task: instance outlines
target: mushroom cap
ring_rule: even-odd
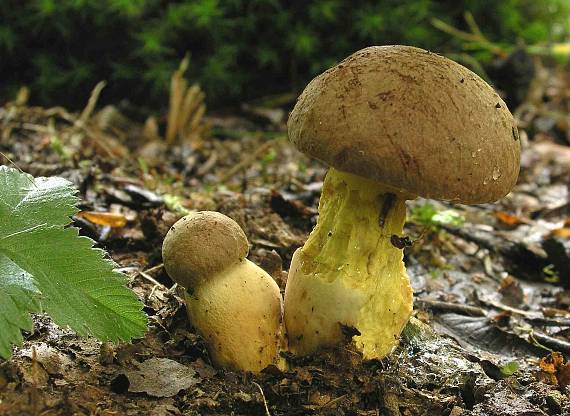
[[[311,81],[300,96],[288,120],[289,138],[299,150],[340,170],[375,180],[414,195],[466,203],[492,202],[507,194],[515,184],[518,176],[520,160],[520,141],[514,120],[506,105],[492,87],[471,71],[455,62],[437,54],[414,47],[397,45],[393,46],[373,46],[358,51]]]
[[[195,289],[203,280],[220,272],[225,269],[242,261],[247,256],[249,249],[247,238],[244,232],[234,220],[220,213],[211,211],[202,211],[187,215],[176,222],[168,232],[163,242],[162,253],[164,266],[169,276],[180,285],[187,289]]]

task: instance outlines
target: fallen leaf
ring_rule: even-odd
[[[557,237],[566,238],[570,238],[570,228],[559,228],[551,231],[549,234],[550,237]]]
[[[551,354],[542,358],[539,363],[539,366],[541,370],[547,373],[554,374],[558,371],[558,368],[562,366],[564,362],[564,359],[561,353],[557,352],[552,352]]]
[[[505,225],[510,226],[514,226],[519,225],[526,222],[526,221],[517,216],[508,213],[503,211],[496,211],[494,214],[497,219],[502,223]]]
[[[517,306],[523,303],[524,299],[524,293],[519,281],[512,276],[508,275],[501,279],[500,283],[499,292],[502,296],[502,301],[510,306]]]
[[[559,317],[557,316],[565,317],[570,316],[570,311],[563,309],[552,308],[544,307],[542,310],[543,315],[546,317]]]
[[[570,361],[561,367],[557,376],[559,384],[563,388],[570,385]]]
[[[489,352],[502,355],[506,357],[518,357],[539,356],[543,355],[544,351],[538,347],[534,346],[525,339],[507,331],[497,326],[496,322],[486,317],[470,317],[452,313],[440,314],[434,317],[434,322],[438,331],[450,336],[465,348],[474,347]]]
[[[166,358],[153,358],[138,364],[138,369],[134,370],[125,371],[125,375],[129,382],[128,392],[143,392],[156,397],[170,397],[175,395],[180,391],[188,388],[198,383],[199,379],[196,376],[196,371],[193,369],[177,362]]]
[[[94,224],[106,226],[113,228],[120,228],[124,227],[127,223],[126,217],[122,214],[106,212],[82,211],[75,215],[77,217],[84,218],[84,219]]]
[[[216,375],[217,371],[211,366],[205,362],[200,358],[197,359],[197,360],[192,363],[193,368],[198,374],[202,379],[210,378]]]
[[[508,377],[512,375],[519,370],[519,366],[518,362],[514,361],[512,361],[500,367],[500,370],[503,375]]]
[[[22,349],[20,353],[22,356],[27,357],[40,363],[49,375],[59,374],[63,374],[63,370],[67,367],[71,367],[72,363],[69,357],[56,349],[42,342],[35,345],[31,348]]]
[[[552,352],[551,354],[541,359],[539,363],[540,371],[537,375],[538,379],[548,384],[554,385],[558,385],[563,388],[570,385],[570,361],[565,362],[563,355],[559,352]]]

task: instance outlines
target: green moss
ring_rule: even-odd
[[[520,40],[532,44],[567,40],[570,32],[570,3],[566,0],[539,2],[528,0],[444,0],[389,0],[381,2],[370,0],[316,0],[309,2],[277,0],[181,0],[170,2],[154,0],[32,0],[25,2],[14,0],[0,0],[0,76],[3,81],[0,91],[0,99],[7,98],[14,85],[28,85],[32,92],[31,100],[35,103],[51,105],[55,102],[81,108],[93,87],[102,78],[110,82],[101,101],[117,101],[125,98],[141,103],[166,103],[170,72],[187,52],[191,54],[191,66],[187,76],[203,85],[210,103],[224,104],[301,87],[316,74],[359,48],[373,44],[405,43],[441,51],[451,51],[460,49],[459,42],[430,25],[431,18],[436,17],[460,29],[466,29],[463,12],[471,11],[487,37],[495,42],[513,45]]]

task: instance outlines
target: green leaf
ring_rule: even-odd
[[[37,311],[41,302],[41,309],[49,313],[57,324],[70,327],[80,335],[92,335],[101,340],[127,340],[144,334],[147,322],[140,303],[133,292],[125,288],[125,276],[113,270],[115,264],[106,258],[103,250],[93,248],[93,241],[85,237],[79,237],[77,228],[64,228],[70,221],[69,217],[77,212],[75,190],[67,180],[60,178],[37,178],[0,165],[0,290],[4,295],[0,299],[0,356],[7,357],[10,352],[9,344],[22,342],[18,329],[31,329],[30,312]]]
[[[35,179],[31,176],[0,165],[0,241],[8,235],[28,229],[44,225],[52,226],[57,225],[64,226],[70,222],[70,216],[78,211],[75,205],[78,201],[75,195],[76,191],[67,180],[57,177]]]
[[[11,353],[11,344],[21,345],[22,341],[21,329],[31,331],[33,324],[30,315],[31,312],[40,312],[39,296],[39,292],[31,276],[19,267],[4,255],[0,254],[0,356],[5,357],[9,357]]]
[[[500,367],[500,370],[503,375],[507,377],[512,375],[517,371],[519,370],[519,366],[518,362],[514,361],[512,361]]]
[[[430,203],[427,203],[416,207],[411,210],[410,220],[419,224],[427,226],[433,229],[436,229],[442,225],[447,224],[459,227],[464,223],[465,219],[461,214],[451,209],[439,211]]]

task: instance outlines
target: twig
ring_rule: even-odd
[[[101,92],[106,85],[106,81],[100,81],[95,87],[92,91],[86,106],[82,112],[80,116],[75,123],[75,127],[84,127],[94,110],[98,100]]]
[[[22,129],[40,133],[49,133],[50,131],[51,130],[47,127],[42,125],[38,125],[33,123],[22,123],[21,127]]]
[[[478,316],[480,317],[487,316],[487,313],[484,309],[477,307],[455,303],[440,301],[420,299],[417,299],[416,302],[423,306],[427,306],[428,308],[451,312],[455,312],[466,315],[473,316]]]
[[[162,263],[158,265],[144,271],[140,270],[136,267],[124,267],[115,269],[119,272],[135,272],[133,278],[139,275],[148,281],[156,286],[159,286],[166,290],[170,290],[166,286],[158,281],[148,274],[149,272],[153,272],[163,267]]]
[[[62,107],[53,107],[45,110],[41,109],[46,117],[58,116],[62,119],[70,123],[71,124],[75,124],[77,119],[64,108]]]
[[[564,317],[554,318],[545,317],[543,312],[533,311],[527,311],[512,307],[491,299],[479,298],[480,301],[485,304],[506,312],[521,316],[526,320],[537,325],[548,326],[570,327],[570,319]]]
[[[218,154],[214,149],[211,154],[204,164],[201,165],[198,169],[195,176],[202,177],[212,169],[215,165],[218,159]]]
[[[281,136],[274,139],[268,141],[259,146],[257,150],[252,154],[230,169],[221,177],[220,182],[223,183],[242,170],[247,168],[279,141],[285,136]]]
[[[570,354],[570,342],[564,341],[533,330],[530,335],[534,340],[543,345],[547,347],[566,354]]]
[[[484,297],[480,297],[479,300],[485,304],[501,310],[523,316],[527,318],[531,318],[534,319],[542,317],[542,315],[540,312],[528,311],[522,310],[499,302],[492,299],[488,299]]]
[[[473,42],[481,42],[482,40],[478,35],[464,31],[460,30],[438,18],[431,19],[431,24],[436,28],[454,37],[464,41]]]
[[[465,42],[471,43],[481,48],[489,50],[500,56],[504,56],[506,52],[504,49],[490,41],[483,35],[476,23],[472,15],[469,13],[464,16],[471,31],[471,32],[462,31],[447,23],[440,19],[435,18],[431,19],[431,24],[436,28],[452,36]]]
[[[4,157],[7,161],[17,169],[21,174],[25,174],[25,173],[16,163],[4,153],[2,152],[0,152],[0,156]],[[37,186],[33,180],[28,177],[26,175],[26,178],[28,178],[28,181],[37,188]]]
[[[262,388],[258,383],[254,382],[252,382],[259,390],[261,394],[265,408],[266,416],[271,416],[265,396]]]
[[[165,266],[163,265],[165,264],[161,263],[148,269],[144,271],[144,272],[148,274],[153,273],[156,271],[160,270]]]
[[[145,279],[152,283],[156,286],[158,286],[164,289],[164,290],[168,290],[168,288],[166,286],[159,282],[151,276],[146,273],[147,272],[141,271],[136,272]]]
[[[332,399],[326,403],[321,406],[320,405],[320,409],[324,409],[327,408],[340,401],[347,397],[348,394],[344,394],[334,399]]]

